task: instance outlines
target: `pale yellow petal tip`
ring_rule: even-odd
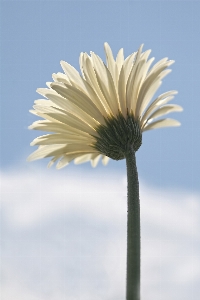
[[[169,60],[168,62],[168,66],[170,66],[175,63],[175,60]]]
[[[56,169],[59,170],[63,168],[69,164],[70,163],[67,163],[63,164],[59,161],[56,166]]]
[[[179,110],[178,108],[177,112],[180,112],[184,110],[183,107],[179,106]]]
[[[40,94],[40,92],[42,88],[38,88],[37,87],[36,92]]]
[[[26,159],[27,162],[29,162],[33,161],[32,157],[31,159],[32,155],[31,153]]]
[[[138,52],[141,51],[141,53],[144,46],[144,42],[143,44],[141,44],[138,50]]]
[[[102,159],[102,163],[105,167],[107,165],[110,158],[106,156],[105,155]]]
[[[104,46],[105,47],[110,47],[107,41],[106,43],[105,41]]]
[[[31,113],[35,113],[35,110],[33,109],[30,109],[29,112]],[[34,104],[33,107],[34,108]],[[44,98],[44,100],[45,100],[45,99]]]
[[[55,81],[57,78],[57,74],[55,73],[52,74],[52,79]],[[51,83],[52,83],[52,82],[51,81]]]
[[[72,66],[70,64],[63,60],[61,60],[60,63],[61,66],[63,70],[64,70],[66,66]]]
[[[178,120],[176,125],[173,126],[178,126],[176,127],[181,126],[181,124]]]
[[[55,163],[52,161],[50,161],[47,166],[48,169],[52,167],[51,166]]]
[[[97,164],[94,162],[94,160],[89,161],[91,162],[91,166],[94,168],[95,168]]]
[[[34,146],[35,145],[35,141],[33,140],[30,144],[30,146]]]
[[[31,125],[29,125],[28,128],[30,130],[34,129],[33,128],[33,124]]]
[[[47,87],[50,88],[51,82],[46,82]]]

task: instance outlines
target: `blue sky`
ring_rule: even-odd
[[[37,118],[29,113],[35,99],[41,98],[36,92],[37,88],[46,86],[46,81],[52,81],[52,73],[62,72],[60,61],[65,60],[79,70],[79,53],[93,51],[105,60],[103,47],[104,41],[109,43],[115,56],[122,46],[126,56],[135,51],[144,42],[144,50],[152,49],[151,57],[155,57],[155,62],[165,57],[175,60],[171,72],[164,80],[157,94],[170,90],[179,90],[172,103],[183,106],[184,112],[169,115],[182,123],[181,127],[154,130],[143,133],[143,143],[137,154],[137,160],[139,176],[145,191],[149,191],[150,202],[155,205],[161,205],[161,195],[168,195],[179,203],[182,219],[177,220],[177,224],[192,216],[196,218],[195,211],[199,206],[200,182],[199,178],[200,162],[199,155],[200,139],[199,128],[200,110],[199,81],[200,54],[200,1],[61,1],[1,1],[1,93],[0,99],[1,123],[0,168],[4,203],[2,207],[3,225],[3,232],[11,244],[6,244],[3,254],[7,259],[5,269],[8,282],[13,281],[19,294],[18,279],[14,280],[17,267],[20,263],[19,255],[11,251],[12,264],[6,254],[15,244],[20,248],[24,239],[33,241],[39,230],[47,235],[52,229],[51,222],[56,222],[56,228],[60,228],[56,217],[50,214],[43,224],[40,209],[42,199],[45,195],[40,181],[48,177],[51,186],[44,182],[48,197],[56,192],[55,184],[62,178],[67,178],[71,175],[75,179],[93,176],[101,184],[102,175],[112,182],[116,179],[116,185],[112,188],[117,189],[117,182],[126,178],[126,170],[125,161],[110,161],[106,168],[100,164],[94,170],[89,163],[77,166],[72,164],[60,171],[53,169],[46,171],[47,160],[26,163],[26,158],[35,149],[29,144],[40,133],[26,129]],[[195,222],[190,237],[179,235],[189,243],[185,247],[193,240],[193,248],[186,254],[181,253],[181,243],[173,250],[173,239],[169,238],[171,229],[167,227],[168,219],[163,218],[167,229],[163,235],[165,239],[171,240],[168,256],[176,256],[174,250],[181,256],[191,257],[198,254],[200,247],[199,238],[193,234],[199,222]],[[30,205],[34,206],[32,199],[38,196],[36,190],[40,195],[35,209],[38,213],[32,227],[23,226],[22,213],[12,212],[12,194],[21,208],[30,197]],[[33,292],[38,290],[25,280],[27,272],[25,258],[22,273],[23,284],[19,291],[24,291],[19,300],[46,299],[47,295],[40,286],[40,297]],[[183,294],[168,294],[167,284],[162,287],[167,291],[162,299],[189,299],[189,293],[193,290],[193,300],[197,300],[199,293],[197,281],[200,277],[199,272],[194,279],[188,284],[185,293],[188,297],[183,298]],[[147,283],[146,288],[155,300],[159,299],[162,288],[160,283],[153,289]],[[150,234],[152,240],[158,240],[163,236],[155,230],[162,219],[161,214]],[[10,286],[6,281],[4,288],[5,300],[12,300],[13,295],[8,296]],[[167,265],[167,261],[163,257],[155,268],[158,275],[161,267],[161,260]],[[59,256],[52,236],[50,247],[55,250],[54,254]],[[68,193],[66,186],[62,188],[62,202]],[[30,178],[28,188],[23,191],[25,178]],[[154,190],[162,194],[156,196],[157,202],[153,203]],[[32,248],[28,244],[24,256],[29,255]],[[85,294],[84,300],[93,298],[92,289],[89,295]],[[146,218],[143,223],[150,224],[154,217]],[[36,238],[36,245],[41,246],[41,236]],[[29,276],[37,277],[37,270],[29,268],[34,272]],[[178,284],[180,293],[183,285],[181,280]],[[162,209],[164,210],[168,202],[165,198]],[[16,222],[12,220],[12,213],[17,215]],[[149,261],[148,271],[155,265]],[[187,209],[189,201],[191,199],[192,209]],[[25,208],[23,214],[29,216],[29,211]],[[71,299],[78,299],[72,291]],[[10,188],[9,181],[14,193],[7,192]],[[172,208],[166,208],[166,212],[172,213]],[[193,259],[192,266],[200,264]],[[181,268],[177,267],[179,274],[184,273]],[[65,291],[59,298],[65,300]],[[22,226],[16,227],[19,218]],[[117,295],[111,293],[107,300]],[[167,282],[173,276],[162,279]],[[106,187],[107,195],[112,192]],[[61,213],[62,209],[56,213],[58,217]],[[100,219],[99,224],[103,224],[104,219]],[[33,177],[34,187],[30,184]],[[34,296],[29,299],[30,291]],[[172,190],[176,196],[170,196]],[[90,220],[89,213],[84,213]],[[90,188],[88,183],[88,198]],[[41,268],[40,262],[37,268]]]

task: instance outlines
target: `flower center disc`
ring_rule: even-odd
[[[139,124],[134,118],[133,114],[127,114],[127,118],[126,120],[120,112],[116,118],[112,117],[105,118],[106,125],[100,125],[95,129],[99,135],[99,137],[95,137],[97,142],[93,147],[103,154],[115,160],[120,160],[125,158],[125,154],[127,150],[128,146],[133,146],[134,151],[138,150],[142,143],[142,135]]]

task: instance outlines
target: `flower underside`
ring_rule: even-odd
[[[142,143],[142,133],[140,127],[139,122],[135,121],[133,114],[129,114],[128,111],[126,120],[123,115],[119,112],[118,116],[115,118],[112,117],[107,119],[105,118],[106,125],[99,125],[96,130],[100,137],[96,137],[97,142],[95,143],[94,148],[105,155],[115,160],[121,160],[125,158],[125,155],[128,149],[127,148],[132,144],[134,151],[138,150]]]
[[[97,55],[93,52],[80,54],[80,66],[81,74],[67,62],[61,61],[61,66],[64,72],[52,75],[54,82],[47,82],[47,88],[40,88],[36,91],[47,99],[35,100],[33,108],[30,112],[44,119],[33,123],[29,128],[48,132],[48,134],[40,136],[32,141],[31,146],[40,146],[28,157],[28,161],[44,158],[53,157],[48,165],[49,167],[57,161],[57,169],[62,168],[73,161],[77,164],[90,161],[94,168],[100,159],[105,166],[109,159],[120,160],[125,158],[128,146],[133,145],[134,152],[138,150],[142,142],[142,132],[149,130],[172,126],[179,126],[181,122],[168,118],[159,118],[169,113],[182,111],[182,106],[167,103],[174,98],[177,91],[171,90],[160,95],[152,101],[153,97],[162,83],[162,79],[172,70],[165,69],[175,62],[165,57],[150,68],[154,58],[148,59],[151,50],[142,52],[143,44],[139,47],[138,51],[124,58],[123,48],[119,50],[115,60],[110,46],[105,42],[106,63]]]

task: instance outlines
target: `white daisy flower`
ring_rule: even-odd
[[[39,145],[38,149],[27,158],[30,161],[47,157],[52,157],[49,167],[56,161],[58,161],[56,168],[59,169],[67,165],[73,160],[77,164],[90,161],[94,168],[100,159],[106,165],[110,158],[117,160],[125,158],[125,154],[128,144],[132,144],[136,152],[142,143],[142,132],[153,129],[170,126],[180,126],[179,121],[167,118],[157,119],[171,112],[181,112],[183,107],[173,104],[167,104],[177,92],[173,90],[162,94],[152,101],[154,95],[160,86],[163,78],[172,70],[166,69],[175,62],[166,58],[159,61],[150,69],[154,58],[148,59],[151,50],[142,52],[143,44],[138,51],[133,53],[124,59],[123,49],[120,49],[115,60],[109,45],[105,42],[106,64],[93,52],[80,54],[80,64],[81,74],[67,62],[61,60],[61,65],[64,73],[52,74],[54,82],[47,82],[48,88],[40,88],[36,91],[47,99],[38,99],[30,112],[44,119],[35,122],[28,128],[45,131],[50,133],[34,139],[31,145]]]

